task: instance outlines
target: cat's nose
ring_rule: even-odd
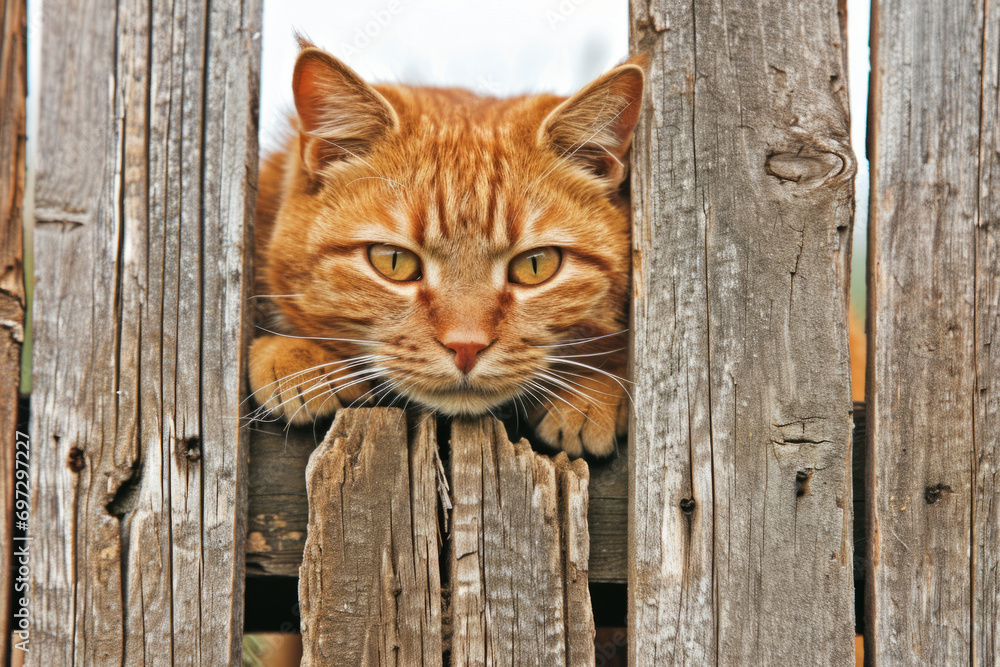
[[[443,345],[455,352],[455,361],[457,368],[465,374],[469,373],[478,361],[478,354],[489,345],[476,342],[450,342]]]

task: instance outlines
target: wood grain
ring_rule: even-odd
[[[1000,518],[1000,196],[1000,47],[1000,5],[986,2],[984,9],[982,92],[978,162],[979,180],[979,217],[976,222],[975,309],[975,395],[973,432],[975,436],[973,455],[972,538],[972,665],[1000,665]]]
[[[442,665],[441,590],[438,566],[438,535],[434,421],[425,422],[407,446],[407,423],[401,409],[376,408],[368,410],[342,410],[324,441],[311,456],[307,471],[310,518],[299,586],[304,667],[324,665]]]
[[[994,194],[997,175],[998,8],[979,0],[961,3],[879,0],[873,15],[872,128],[872,183],[869,254],[869,456],[867,477],[869,538],[865,651],[867,664],[997,664],[1000,653],[996,630],[1000,541],[997,480],[998,428],[997,355],[992,346],[998,324],[997,203]]]
[[[249,253],[256,173],[260,3],[155,2],[74,0],[45,16],[36,207],[35,328],[32,428],[34,442],[32,511],[36,550],[33,565],[33,642],[28,664],[137,664],[154,660],[187,664],[233,664],[240,659],[243,608],[247,439],[239,424],[248,324],[246,301],[252,270]]]
[[[452,626],[451,659],[454,665],[512,664],[517,665],[594,664],[594,627],[586,570],[589,553],[585,516],[588,478],[587,464],[581,460],[570,463],[563,453],[552,459],[536,454],[525,441],[510,443],[500,422],[486,418],[476,421],[458,420],[452,424],[451,443],[452,497],[453,505],[450,566]]]
[[[849,145],[844,28],[837,1],[744,3],[731,0],[631,0],[632,49],[651,54],[646,98],[632,155],[633,256],[632,375],[635,385],[630,444],[629,512],[629,664],[850,664],[854,663],[850,457],[851,405],[846,314],[855,162]]]
[[[10,596],[13,584],[10,578],[14,511],[16,433],[18,422],[18,394],[24,326],[25,301],[22,232],[22,207],[25,173],[26,20],[26,5],[24,0],[0,0],[0,490],[0,556],[0,663],[6,664],[10,658]]]
[[[305,483],[305,468],[310,455],[321,438],[310,428],[293,428],[286,430],[276,425],[260,425],[252,430],[250,437],[249,508],[247,548],[247,576],[298,576],[306,534],[308,511]],[[593,463],[590,469],[589,498],[587,516],[590,544],[589,581],[599,583],[626,583],[627,531],[627,456],[624,449],[609,460]]]

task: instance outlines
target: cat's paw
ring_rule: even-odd
[[[359,397],[367,388],[366,383],[359,382],[347,390],[338,390],[335,383],[346,371],[338,371],[338,360],[330,358],[330,352],[308,340],[273,336],[263,336],[255,340],[250,348],[249,375],[251,394],[261,412],[294,424],[308,424],[320,417],[331,415],[343,406],[342,400]]]
[[[611,391],[605,391],[588,400],[569,392],[557,392],[558,398],[551,403],[548,410],[535,427],[537,435],[550,445],[564,451],[572,458],[581,457],[584,453],[597,457],[605,457],[613,453],[619,437],[627,433],[628,407],[627,396],[623,390],[607,387]]]

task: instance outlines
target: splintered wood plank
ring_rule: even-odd
[[[582,665],[594,663],[594,627],[586,571],[589,554],[586,525],[588,469],[582,460],[571,462],[562,453],[553,459],[536,454],[525,441],[510,443],[500,422],[486,418],[476,421],[459,420],[452,424],[451,453],[453,518],[451,554],[452,664],[457,665]]]
[[[632,50],[650,54],[646,96],[632,154],[633,263],[632,378],[635,382],[629,457],[629,664],[854,664],[851,506],[851,405],[847,326],[847,303],[855,163],[849,142],[844,23],[836,0],[810,2],[715,0],[631,0]]]
[[[36,261],[32,486],[32,531],[36,548],[32,570],[33,644],[27,661],[34,665],[177,663],[224,665],[239,662],[243,614],[247,439],[239,424],[249,320],[247,302],[256,165],[260,3],[69,0],[45,15],[42,57],[35,243]]]
[[[996,384],[1000,365],[993,343],[999,326],[1000,276],[998,178],[998,66],[1000,8],[987,2],[942,3],[931,0],[884,0],[874,6],[872,92],[872,186],[870,232],[868,472],[869,546],[865,650],[867,664],[997,664],[1000,658],[997,630],[1000,595],[1000,493],[998,479],[1000,393]]]
[[[285,428],[278,424],[259,424],[251,428],[250,440],[249,507],[247,547],[247,575],[298,577],[306,534],[308,507],[305,485],[305,471],[308,458],[324,435],[311,427]],[[590,469],[589,498],[587,518],[590,542],[589,582],[626,583],[627,457],[623,449],[609,460],[596,462]]]
[[[0,583],[0,663],[7,664],[10,657],[10,631],[11,557],[15,500],[18,394],[24,326],[25,293],[23,276],[22,209],[25,173],[26,5],[24,0],[0,0],[0,490]],[[27,462],[23,457],[29,450],[23,449],[20,467],[27,472]]]
[[[434,420],[423,422],[408,445],[406,416],[398,409],[341,410],[325,440],[311,455],[306,475],[310,506],[309,523],[299,587],[304,666],[336,665],[442,665],[441,592],[438,568],[438,542]]]

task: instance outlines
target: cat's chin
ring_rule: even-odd
[[[494,391],[474,390],[467,388],[441,391],[428,391],[416,389],[407,392],[407,397],[419,402],[439,413],[450,416],[477,416],[486,414],[492,409],[512,399],[517,395],[517,391]]]

